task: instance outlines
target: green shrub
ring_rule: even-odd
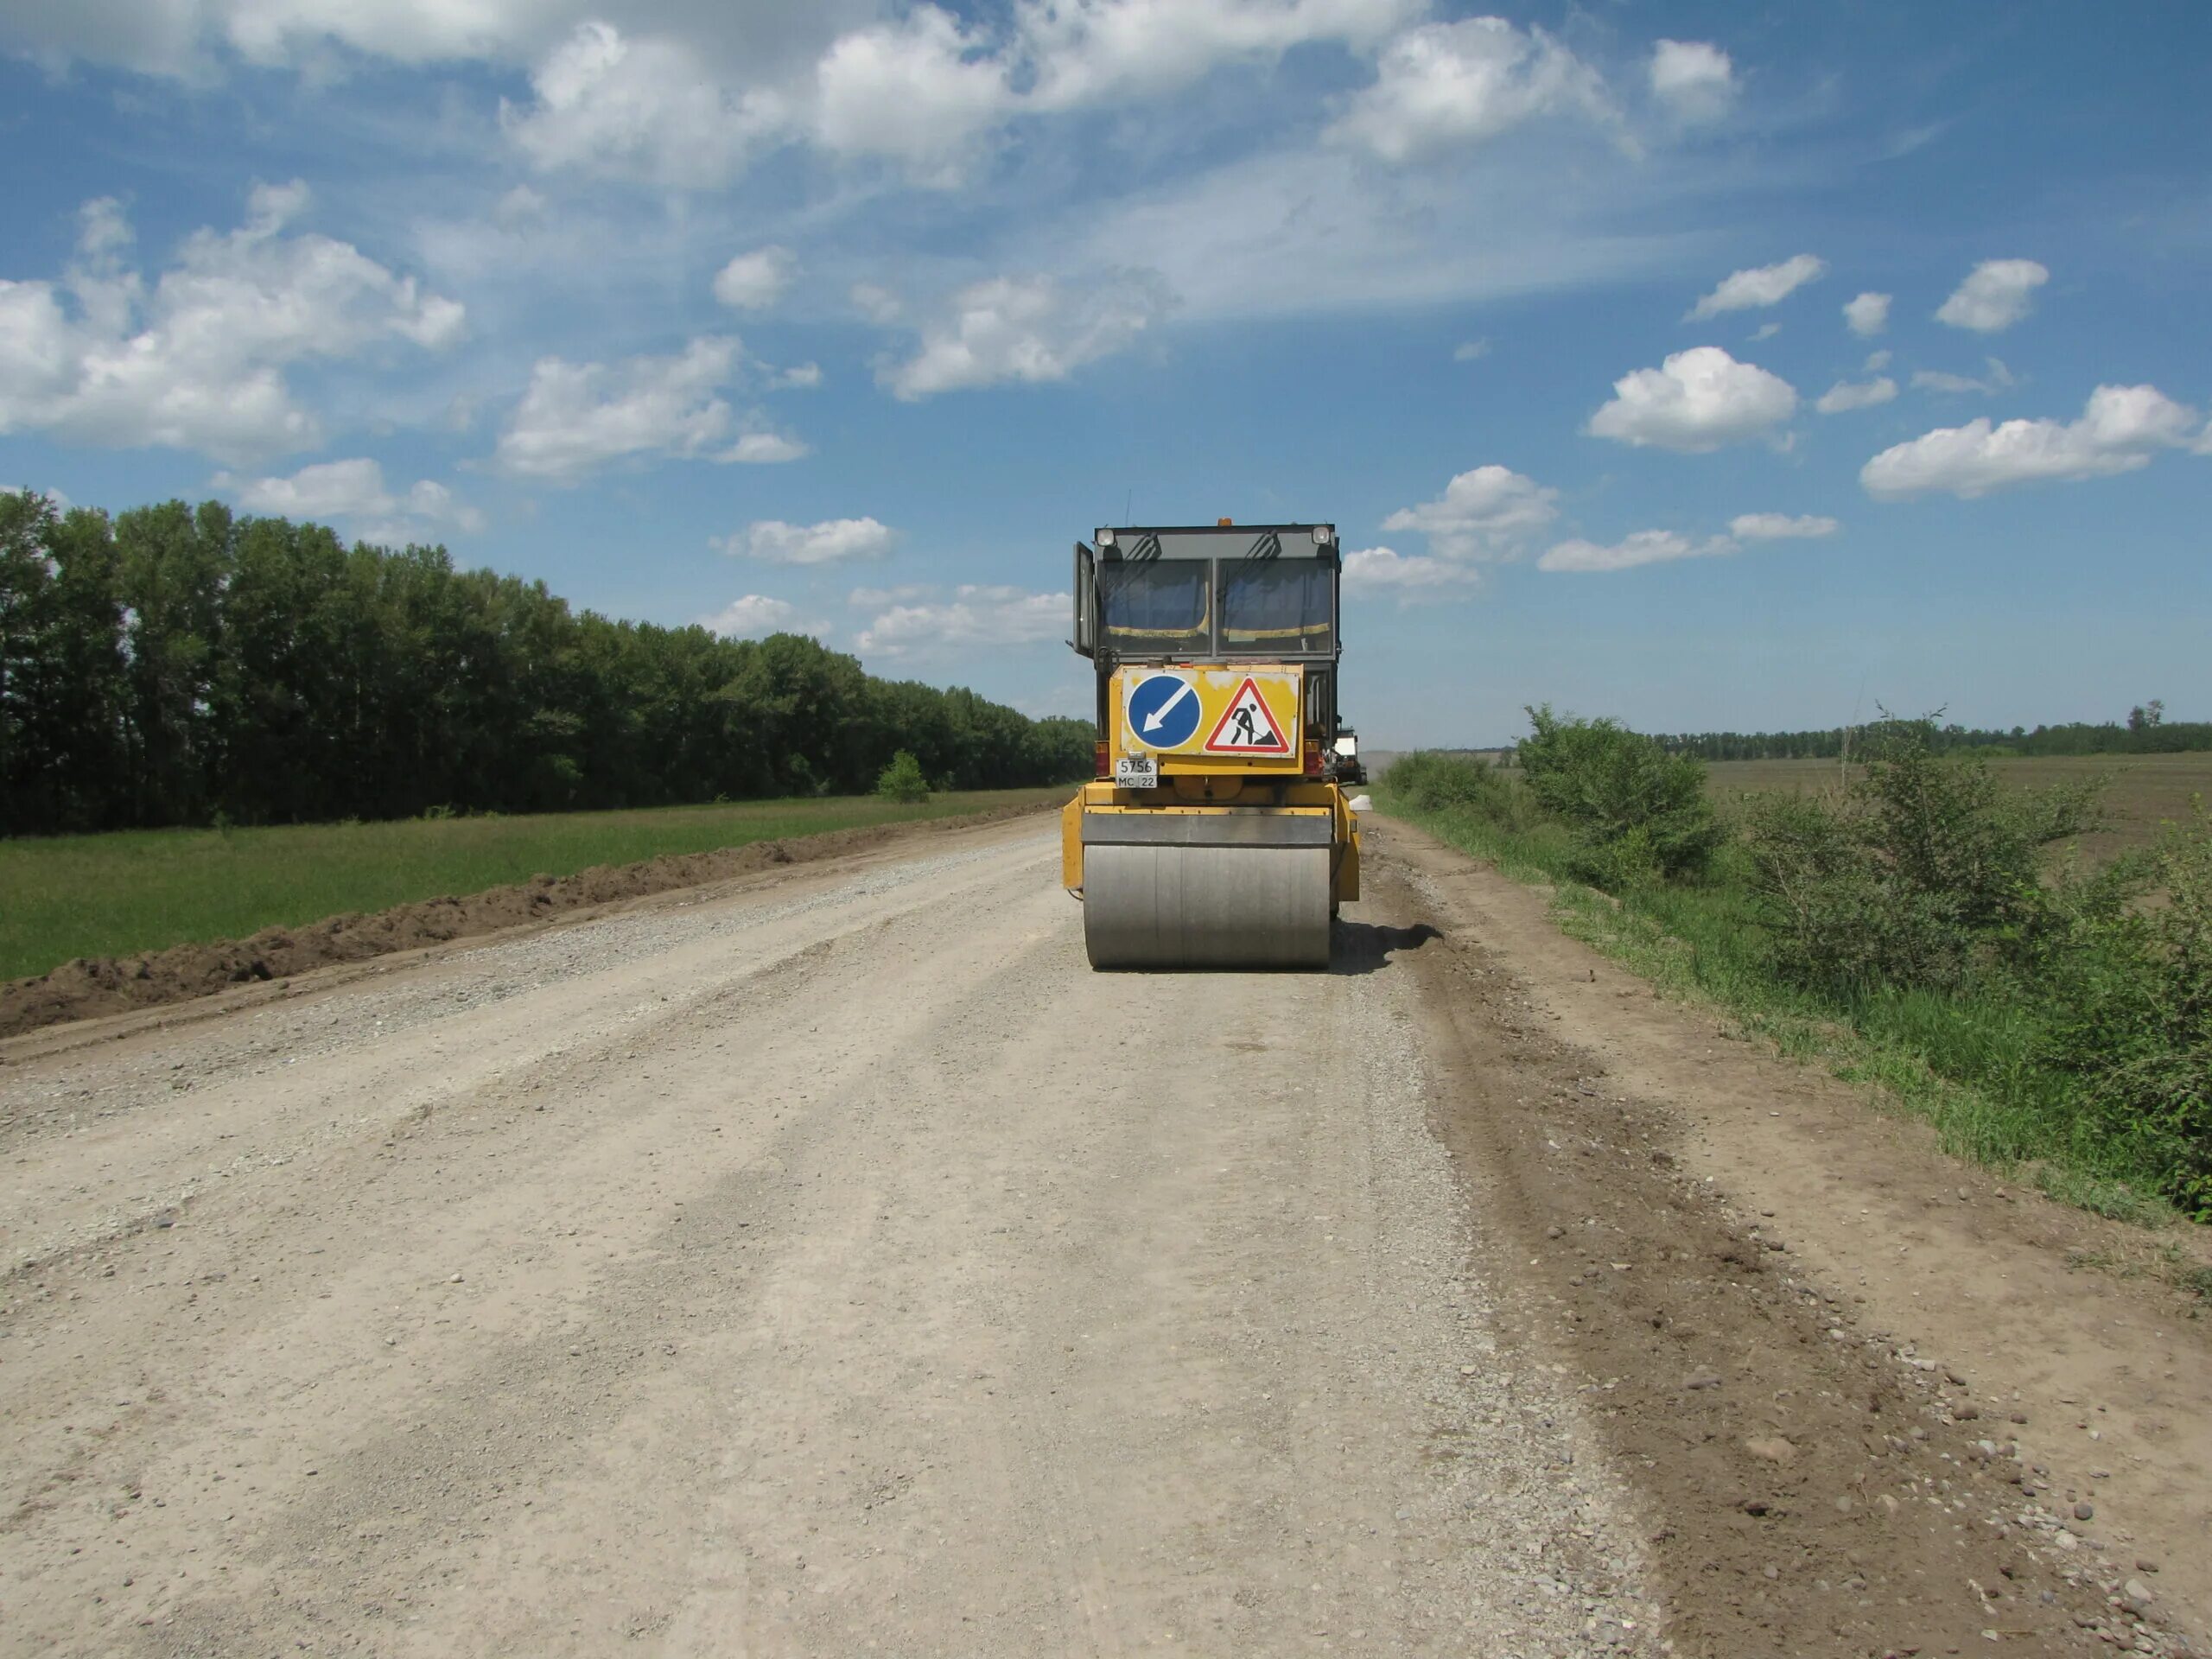
[[[2107,1135],[2138,1143],[2148,1164],[2168,1170],[2167,1195],[2196,1220],[2212,1220],[2212,823],[2199,802],[2190,823],[2171,827],[2148,855],[2124,862],[2099,880],[2068,884],[2061,893],[2062,917],[2039,942],[2031,989],[2046,1014],[2038,1058],[2081,1079],[2085,1104]]]
[[[1844,791],[1823,796],[1770,796],[1751,803],[1745,817],[1752,889],[1780,970],[1799,982],[1853,992],[1885,982],[1909,988],[1955,990],[1994,967],[2018,967],[2036,953],[2039,934],[2056,922],[2055,890],[2043,880],[2044,848],[2094,825],[2099,783],[2061,785],[2039,791],[2005,791],[1980,758],[1947,758],[1934,753],[1927,721],[1888,721],[1870,729],[1866,771]]]
[[[876,794],[887,800],[901,803],[917,803],[927,798],[931,791],[920,765],[912,753],[903,749],[897,752],[890,764],[883,769],[877,780]]]
[[[1611,890],[1704,874],[1727,836],[1706,796],[1704,763],[1691,756],[1669,753],[1654,739],[1629,730],[1615,720],[1558,716],[1548,705],[1528,709],[1534,731],[1518,747],[1520,772],[1536,803],[1566,823],[1573,836],[1573,873],[1593,885]]]

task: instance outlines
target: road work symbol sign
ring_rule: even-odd
[[[1128,729],[1141,742],[1155,748],[1173,749],[1187,742],[1195,733],[1200,718],[1200,701],[1197,687],[1190,681],[1176,674],[1163,672],[1151,675],[1138,682],[1128,695],[1127,711]]]
[[[1247,677],[1203,747],[1206,753],[1281,756],[1290,753],[1289,744],[1253,678]]]

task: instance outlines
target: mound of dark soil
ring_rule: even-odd
[[[550,874],[465,896],[444,896],[367,914],[341,914],[297,928],[269,927],[245,939],[184,944],[137,957],[73,959],[43,975],[0,983],[0,1039],[53,1025],[197,998],[251,982],[284,978],[328,964],[347,963],[524,925],[568,912],[701,885],[772,868],[848,855],[892,842],[1056,809],[1012,805],[947,818],[851,829],[618,866],[596,866],[559,879]]]

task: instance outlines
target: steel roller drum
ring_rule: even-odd
[[[1095,969],[1195,968],[1325,969],[1330,960],[1332,885],[1331,849],[1326,845],[1299,847],[1103,844],[1087,847],[1084,871],[1085,938],[1090,962]]]

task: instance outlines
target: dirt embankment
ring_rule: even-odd
[[[952,817],[844,830],[617,866],[595,866],[562,878],[542,874],[527,881],[460,896],[444,896],[369,913],[341,914],[301,927],[269,926],[244,939],[185,944],[133,957],[76,958],[42,975],[0,983],[0,1039],[54,1025],[188,1001],[252,982],[281,979],[316,969],[508,930],[588,908],[702,885],[785,865],[811,862],[894,842],[1052,810],[1039,806],[1008,806]]]

